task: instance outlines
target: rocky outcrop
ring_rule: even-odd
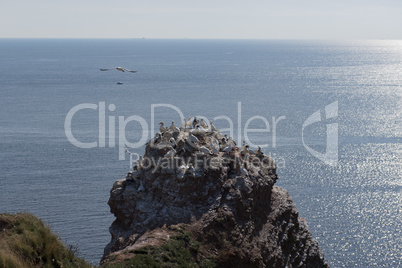
[[[199,247],[191,253],[191,260],[198,265],[204,260],[215,260],[216,267],[328,267],[318,246],[317,241],[312,238],[304,220],[300,218],[293,202],[287,191],[273,185],[278,178],[274,161],[259,149],[254,152],[246,145],[237,146],[232,139],[224,136],[213,128],[204,128],[195,124],[195,128],[186,127],[165,129],[147,144],[144,157],[125,178],[116,182],[113,186],[108,203],[116,219],[110,228],[112,239],[106,247],[103,262],[122,259],[135,258],[140,247],[159,246],[168,242],[177,232],[176,226],[181,226],[181,232],[186,232]]]

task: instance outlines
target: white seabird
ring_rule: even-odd
[[[199,150],[206,154],[211,155],[212,155],[211,151],[207,148],[204,146],[202,146],[198,149],[201,149]]]
[[[172,121],[172,123],[170,127],[169,126],[169,130],[174,131],[176,127],[174,121]]]
[[[192,133],[199,134],[203,134],[207,133],[207,129],[205,129],[199,125],[197,125],[196,128],[191,131]]]
[[[195,176],[195,169],[191,163],[189,165],[189,169],[188,167],[187,172],[191,174],[193,176]]]
[[[186,124],[186,128],[191,128],[192,124],[191,117],[189,117]]]
[[[219,132],[215,132],[215,136],[219,141],[220,143],[224,137],[220,132],[220,130],[217,131]]]
[[[240,167],[240,171],[242,175],[248,176],[249,174],[247,170],[243,167]]]
[[[219,154],[219,144],[220,143],[216,144],[211,141],[210,143],[210,147],[211,147],[213,153],[215,154]]]
[[[137,71],[130,70],[126,68],[120,67],[113,67],[115,68],[111,68],[103,69],[105,68],[99,69],[102,71],[115,70],[115,69],[122,72],[126,72],[127,70],[127,72],[136,73]]]
[[[154,144],[159,142],[161,138],[161,134],[160,133],[156,133],[155,137],[153,138],[147,143],[145,144],[147,145],[149,144],[154,145]]]
[[[191,142],[198,143],[199,144],[200,143],[199,139],[195,136],[193,134],[189,133],[189,138]]]
[[[175,156],[176,152],[176,150],[174,149],[172,149],[166,153],[164,157],[168,158],[173,157]]]
[[[187,118],[184,118],[182,124],[181,123],[181,128],[186,129],[187,124],[186,119]]]
[[[200,123],[201,127],[205,129],[209,128],[208,127],[208,126],[205,122],[203,118],[201,118]]]
[[[225,147],[223,150],[224,152],[228,152],[232,151],[232,143],[230,143],[229,146]]]
[[[210,121],[210,127],[212,132],[215,132],[216,130],[215,126],[214,126],[212,121]]]
[[[170,145],[173,147],[177,146],[176,145],[176,142],[174,138],[172,136],[169,140]]]

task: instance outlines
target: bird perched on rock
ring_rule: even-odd
[[[161,125],[160,128],[160,132],[163,133],[167,130],[166,129],[164,125],[164,122],[160,122],[159,124]]]
[[[195,169],[191,163],[187,166],[189,166],[187,170],[188,174],[189,172],[194,178],[195,174]]]
[[[200,126],[205,129],[209,128],[208,127],[208,126],[205,122],[203,118],[201,118],[200,122]]]
[[[176,145],[176,142],[174,138],[172,136],[169,140],[170,145],[173,147],[177,146]]]
[[[233,146],[234,146],[238,145],[236,143],[232,138],[233,137],[229,137],[227,141],[228,144],[233,144]]]
[[[169,126],[169,130],[174,131],[176,127],[174,121],[172,121],[172,123],[170,127]]]
[[[243,175],[248,176],[249,174],[247,170],[243,167],[240,167],[240,173]]]
[[[189,137],[190,141],[198,144],[200,143],[199,139],[191,133],[189,133]]]
[[[186,172],[189,167],[190,166],[184,165],[186,164],[182,161],[181,160],[181,164],[178,169],[177,175],[176,175],[178,179],[183,179]]]
[[[160,133],[156,133],[155,137],[151,139],[147,144],[146,142],[146,145],[150,144],[152,145],[158,143],[161,139],[161,135]]]
[[[184,118],[182,123],[181,126],[182,129],[186,129],[187,125],[187,123],[186,118]]]
[[[197,149],[198,149],[196,144],[192,142],[187,139],[185,139],[185,142],[183,147],[184,151],[186,151],[192,153]]]
[[[219,154],[219,144],[218,140],[217,140],[213,137],[211,137],[210,142],[210,146],[211,148],[213,153],[215,154]]]
[[[208,155],[212,155],[211,151],[207,148],[204,146],[202,146],[199,148],[202,153],[203,151],[203,153]]]
[[[255,152],[256,155],[259,156],[263,156],[264,154],[260,146],[258,146],[258,148]]]
[[[199,125],[197,125],[195,129],[192,130],[193,133],[198,134],[203,134],[207,133],[207,129],[204,128]]]
[[[191,117],[189,117],[186,123],[186,128],[189,128],[187,129],[191,128],[192,124]]]
[[[228,152],[232,151],[233,147],[232,148],[232,144],[231,142],[228,146],[223,149],[224,152]]]
[[[175,149],[172,149],[166,153],[164,157],[169,158],[174,157],[176,153]]]
[[[245,156],[244,155],[250,154],[249,145],[246,144],[243,148],[242,146],[241,155]]]
[[[214,126],[212,121],[210,121],[210,128],[212,132],[213,132],[217,131],[215,127],[216,126]]]
[[[216,138],[219,140],[217,141],[221,141],[224,137],[220,132],[220,130],[218,130],[218,131],[214,133]]]
[[[192,123],[193,128],[195,128],[198,123],[198,121],[196,117],[194,117],[194,119]]]

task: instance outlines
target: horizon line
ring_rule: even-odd
[[[381,40],[386,41],[402,41],[402,39],[384,38],[372,39],[374,38],[355,38],[357,39],[349,38],[190,38],[184,37],[180,38],[152,37],[0,37],[0,39],[57,39],[61,40],[72,39],[79,40],[77,39],[84,40],[262,40],[260,41],[267,40],[279,40],[277,41],[285,40],[289,41],[293,40],[302,41],[377,41]]]

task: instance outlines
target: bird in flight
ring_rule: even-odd
[[[99,70],[104,71],[113,70],[115,69],[122,72],[127,72],[125,71],[129,72],[136,73],[137,71],[130,70],[122,67],[114,67],[116,68],[101,69]]]

